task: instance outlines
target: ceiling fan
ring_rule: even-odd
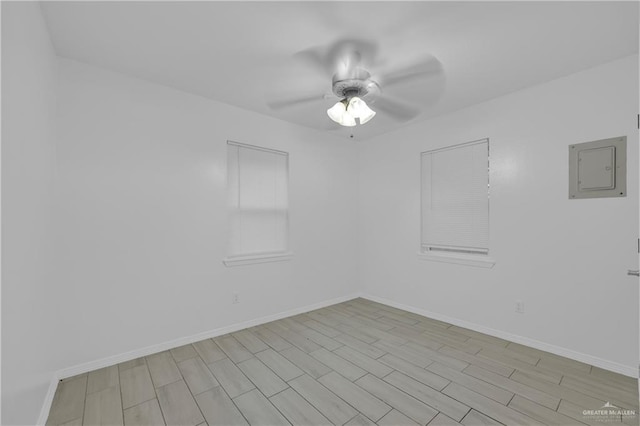
[[[350,127],[367,123],[379,112],[401,122],[408,121],[420,113],[421,103],[411,103],[404,99],[396,99],[389,93],[401,87],[432,78],[441,82],[443,74],[442,64],[433,55],[423,55],[414,61],[397,68],[391,67],[378,57],[378,44],[369,41],[353,39],[341,39],[328,46],[310,48],[294,54],[294,58],[321,72],[326,79],[331,79],[331,93],[320,93],[309,96],[269,99],[266,104],[273,110],[277,110],[294,107],[298,105],[324,101],[337,98],[337,102],[327,110],[328,117],[339,125]]]

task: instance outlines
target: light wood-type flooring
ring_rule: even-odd
[[[350,425],[556,425],[590,424],[600,426],[605,423],[638,425],[638,416],[609,415],[603,419],[584,410],[600,410],[605,404],[638,412],[638,393],[637,380],[562,357],[363,299],[350,301],[130,361],[60,381],[54,398],[47,425]]]

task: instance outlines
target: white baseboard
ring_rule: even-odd
[[[58,372],[54,372],[53,376],[50,383],[39,417],[37,425],[40,426],[44,426],[48,417],[49,413],[53,400],[59,379]]]
[[[360,292],[340,297],[258,318],[207,331],[193,335],[149,346],[113,356],[103,358],[67,368],[58,371],[53,374],[52,380],[39,417],[38,425],[45,425],[59,380],[117,364],[177,347],[241,330],[273,321],[311,311],[361,297]]]
[[[625,365],[590,355],[525,337],[494,329],[437,313],[406,305],[387,299],[366,294],[364,294],[360,297],[376,302],[434,319],[479,332],[506,340],[524,345],[571,359],[630,377],[638,378],[638,371],[636,367]]]

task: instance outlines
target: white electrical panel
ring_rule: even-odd
[[[569,146],[569,199],[611,197],[626,197],[626,136],[607,139],[577,144]]]

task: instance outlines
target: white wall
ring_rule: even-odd
[[[539,341],[605,360],[634,371],[638,360],[638,280],[626,276],[626,269],[637,268],[638,206],[638,139],[636,125],[638,98],[638,56],[632,56],[462,110],[453,114],[410,126],[359,145],[360,182],[359,215],[361,287],[368,294],[477,325]],[[490,252],[497,262],[493,270],[421,260],[417,255],[420,243],[420,151],[490,137]],[[627,135],[628,196],[624,198],[568,200],[568,144]],[[514,310],[517,298],[525,302],[525,314],[519,314]]]
[[[56,290],[51,277],[52,210],[54,194],[55,162],[54,119],[55,111],[56,59],[38,3],[30,2],[2,2],[2,339],[2,424],[34,424],[39,413],[52,376],[53,367],[47,355],[48,349],[55,344],[55,308],[50,302]]]
[[[192,95],[69,60],[60,59],[58,142],[59,179],[57,259],[62,326],[57,334],[58,362],[64,368],[225,326],[351,294],[356,289],[356,213],[354,207],[357,193],[355,144],[320,133]],[[293,261],[228,268],[221,263],[227,252],[226,143],[228,139],[290,152],[290,242],[294,257]],[[232,304],[232,292],[239,292],[240,304]]]

